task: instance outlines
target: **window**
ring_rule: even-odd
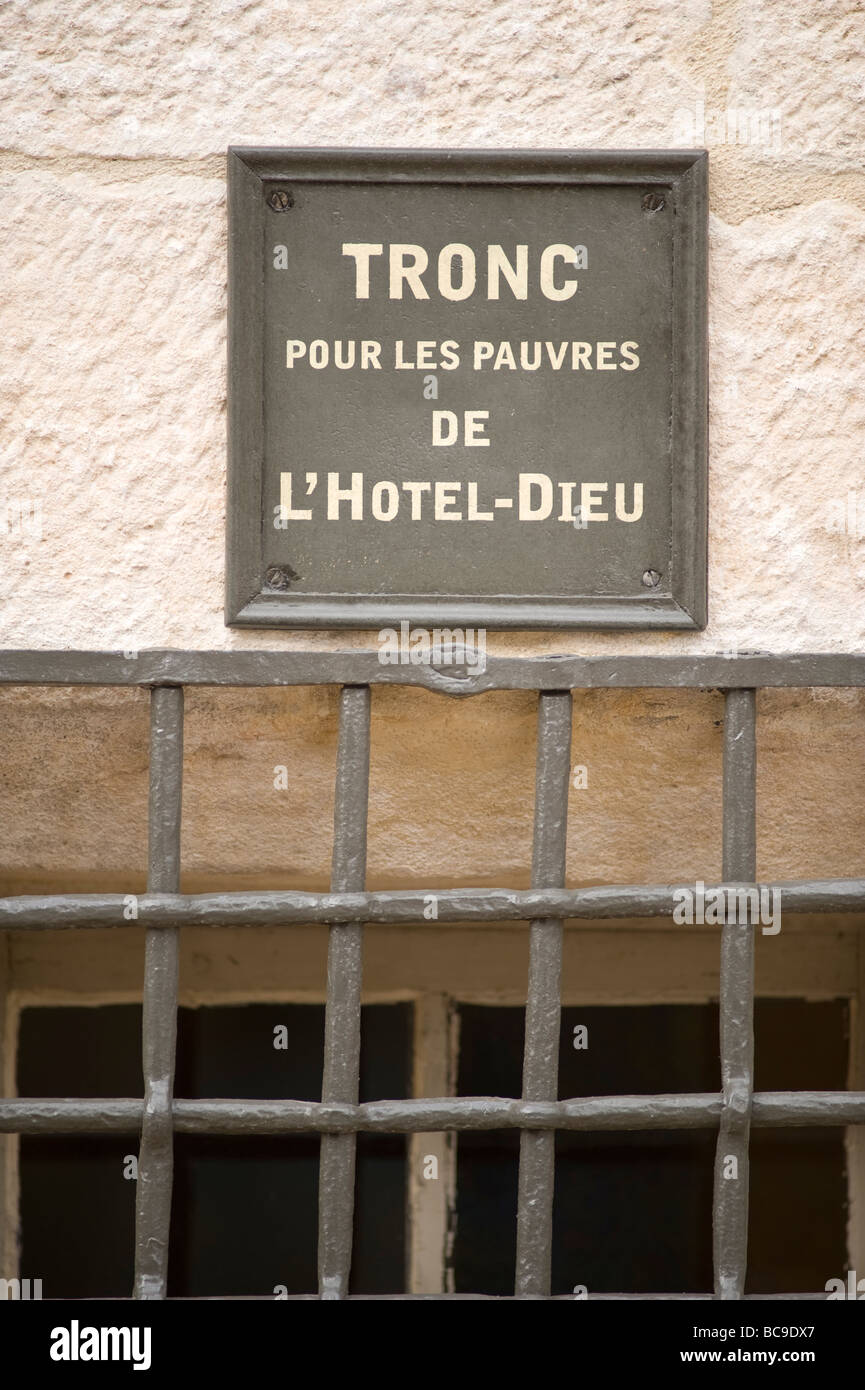
[[[769,960],[753,919],[695,928],[669,925],[681,885],[648,883],[566,887],[565,861],[573,691],[613,686],[723,689],[723,883],[757,887],[756,796],[757,686],[865,684],[865,660],[853,656],[741,657],[492,658],[485,672],[463,681],[430,669],[384,667],[369,653],[7,653],[0,660],[0,682],[144,686],[152,690],[147,891],[109,893],[24,894],[0,900],[0,924],[29,946],[17,959],[26,977],[39,938],[103,928],[115,962],[130,940],[144,945],[141,1081],[127,1072],[88,1095],[82,1057],[71,1047],[59,1098],[33,1093],[0,1101],[0,1123],[7,1134],[24,1133],[24,1157],[46,1162],[38,1147],[95,1134],[139,1153],[134,1231],[137,1298],[162,1298],[180,1287],[205,1290],[216,1269],[205,1245],[236,1176],[234,1152],[266,1164],[265,1153],[318,1153],[318,1291],[322,1298],[344,1298],[406,1266],[409,1291],[442,1294],[475,1284],[503,1291],[513,1269],[516,1297],[541,1296],[592,1282],[573,1266],[587,1264],[601,1295],[621,1275],[635,1288],[676,1278],[669,1295],[707,1286],[706,1230],[714,1225],[712,1281],[715,1297],[735,1298],[789,1281],[842,1274],[844,1208],[840,1132],[844,1128],[851,1207],[847,1254],[861,1238],[863,1122],[860,952],[865,880],[853,877],[762,885],[784,895],[786,917],[812,924]],[[371,686],[408,679],[444,697],[504,689],[539,692],[531,888],[365,889]],[[340,685],[332,877],[328,892],[250,889],[220,894],[180,891],[184,685]],[[266,1009],[317,1009],[320,1073],[300,1045],[288,1095],[273,1075],[247,1091],[228,1042],[215,1043],[222,1003],[202,992],[194,1024],[178,1009],[183,943],[197,932],[216,942],[224,928],[233,933],[232,1030],[263,1004],[237,1005],[256,932],[282,942],[298,933],[328,944],[326,997],[284,1000]],[[609,1259],[597,1240],[599,1210],[621,1211],[637,1168],[644,1198],[626,1220],[652,1259]],[[382,1080],[364,1079],[365,1032],[375,1033],[361,998],[403,1032],[382,1033]],[[789,1219],[783,1251],[777,1205],[785,1192],[820,1233],[805,1261]],[[485,1229],[483,1163],[495,1172],[511,1233]],[[620,1042],[578,1054],[565,1030],[587,1019],[596,1039],[610,1026]],[[287,1288],[311,1277],[300,1253],[297,1268],[267,1265],[267,1278]],[[672,1213],[662,1261],[647,1217],[655,1207]],[[755,959],[770,987],[756,1009],[758,1049],[753,1057]],[[817,951],[820,918],[850,923],[824,937],[832,949]],[[91,1178],[71,1161],[63,1178],[84,1193]],[[60,951],[42,956],[64,995]],[[392,1215],[405,1202],[410,1215],[403,1247]],[[311,1194],[314,1166],[297,1162],[297,1183]],[[82,992],[106,1003],[98,967]],[[34,1027],[24,1012],[21,1086],[28,1082],[27,1029]],[[361,988],[365,931],[376,962]],[[796,1172],[805,1154],[811,1195],[803,1200]],[[591,1206],[580,1183],[588,1167],[596,1177]],[[639,1040],[655,1009],[654,1050]],[[613,973],[621,940],[628,943],[622,975]],[[435,941],[420,970],[415,943]],[[495,1043],[476,1041],[494,1016]],[[845,1040],[847,1000],[852,1000],[850,1045]],[[236,1244],[226,1273],[242,1268]],[[139,994],[137,972],[123,1002]],[[591,1216],[597,1237],[582,1239]],[[748,1229],[755,1257],[748,1273]]]
[[[552,1294],[568,1294],[579,1284],[594,1292],[712,1292],[711,1214],[715,1134],[707,1129],[612,1133],[558,1132],[552,1258]],[[845,1268],[845,1157],[843,1128],[758,1131],[752,1137],[748,1292],[795,1292],[822,1287],[830,1270]],[[714,1092],[720,1087],[717,1004],[564,1008],[559,1059],[559,1097]],[[505,1295],[513,1288],[515,1255],[514,1224],[506,1219],[517,1203],[519,1138],[514,1132],[462,1134],[458,1144],[455,1289]],[[759,1090],[842,1090],[847,1082],[847,1003],[757,999],[756,1004],[756,1080]],[[519,1009],[469,1006],[460,1010],[459,1095],[513,1095],[520,1087],[524,1017]]]
[[[183,1134],[176,1137],[168,1297],[204,1297],[218,1295],[273,1296],[276,1288],[292,1294],[316,1290],[316,1229],[319,1141],[313,1136],[222,1136]],[[134,1238],[136,1145],[125,1135],[26,1136],[21,1143],[22,1268],[39,1270],[46,1296],[78,1298],[127,1297],[129,1292],[129,1249]],[[175,1094],[190,1098],[241,1096],[253,1099],[283,1095],[314,1101],[320,1096],[324,1013],[323,1006],[260,1004],[179,1010]],[[17,1089],[28,1096],[83,1095],[108,1097],[135,1093],[141,1074],[141,1008],[127,1004],[92,1008],[28,1008],[21,1014]],[[404,1287],[406,1179],[405,1138],[366,1134],[359,1138],[352,1292],[397,1293]],[[360,1098],[405,1097],[410,1079],[411,1011],[406,1004],[363,1008]]]

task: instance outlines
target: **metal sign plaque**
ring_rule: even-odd
[[[524,152],[264,150],[229,151],[229,479],[227,623],[267,627],[330,628],[442,622],[494,628],[700,628],[706,623],[706,152]]]

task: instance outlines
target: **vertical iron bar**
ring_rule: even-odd
[[[148,929],[146,934],[142,1037],[145,1102],[139,1154],[136,1210],[135,1298],[149,1300],[166,1298],[173,1169],[172,1105],[175,1063],[179,942],[177,927]],[[175,893],[179,891],[183,750],[183,719],[184,695],[182,687],[154,687],[151,694],[148,893]]]
[[[365,886],[370,742],[370,691],[368,685],[342,688],[335,794],[331,887],[334,892],[363,891]],[[360,1033],[363,928],[360,923],[334,923],[329,930],[327,990],[322,1101],[357,1104],[359,1091]],[[321,1299],[342,1299],[348,1294],[353,1232],[356,1134],[322,1135],[320,1152],[318,1254],[319,1291]]]
[[[532,887],[564,887],[572,716],[571,692],[552,692],[539,694]],[[563,924],[559,920],[539,919],[530,923],[530,955],[525,1025],[523,1096],[525,1100],[557,1100]],[[521,1132],[515,1294],[523,1296],[549,1296],[550,1284],[555,1146],[554,1130]]]
[[[749,1143],[753,1090],[754,923],[731,921],[728,910],[722,927],[720,981],[720,1048],[724,1104],[719,1129],[714,1175],[713,1238],[716,1297],[726,1301],[743,1297],[747,1263],[749,1176]],[[723,779],[723,880],[754,882],[756,875],[756,701],[754,689],[728,690],[725,705]]]

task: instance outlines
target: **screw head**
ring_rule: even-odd
[[[642,573],[642,584],[648,588],[654,588],[658,586],[661,577],[660,573],[652,569],[649,569]]]
[[[655,212],[663,210],[666,205],[666,200],[664,194],[656,190],[652,190],[643,194],[641,202],[642,209],[647,212]]]
[[[268,588],[284,591],[290,588],[292,582],[300,576],[288,565],[282,566],[270,566],[265,573],[265,582]]]
[[[292,195],[288,190],[282,189],[274,189],[267,196],[267,202],[270,208],[276,212],[284,212],[291,208],[294,203],[294,199]]]

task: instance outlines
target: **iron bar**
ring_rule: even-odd
[[[572,714],[572,700],[568,691],[539,695],[532,887],[563,887],[565,870]],[[563,928],[561,918],[544,917],[531,920],[523,1070],[523,1099],[529,1102],[557,1100],[560,1018],[560,988]],[[516,1293],[525,1296],[549,1295],[555,1153],[555,1130],[550,1128],[526,1130],[521,1134],[517,1224]]]
[[[742,1298],[747,1266],[749,1170],[749,1136],[752,1108],[753,1078],[754,924],[727,913],[721,929],[720,1006],[720,1051],[724,1100],[715,1158],[713,1216],[713,1242],[716,1295],[724,1301]],[[726,697],[723,755],[723,876],[747,881],[756,877],[756,691],[744,689],[729,691]]]
[[[60,930],[85,927],[121,928],[181,926],[218,927],[304,925],[357,922],[430,928],[458,923],[525,922],[537,917],[596,921],[672,917],[680,893],[695,894],[695,881],[684,884],[606,886],[572,889],[436,889],[361,892],[245,891],[205,894],[86,894],[24,895],[0,899],[0,930]],[[704,883],[704,894],[754,889],[781,897],[785,914],[865,914],[865,878],[835,880]],[[422,913],[430,894],[437,899],[437,919],[426,920]],[[135,918],[123,917],[131,895],[135,901]],[[865,918],[850,921],[850,928],[865,926]]]
[[[163,1299],[166,1295],[173,1168],[172,1106],[176,1047],[179,935],[178,927],[149,928],[146,933],[142,1032],[144,1095],[137,1182],[134,1291],[137,1299]],[[183,689],[160,687],[152,691],[148,863],[148,892],[176,894],[179,890],[183,752]]]
[[[688,1130],[718,1128],[723,1109],[723,1093],[589,1097],[545,1102],[489,1097],[384,1100],[356,1105],[277,1099],[173,1099],[171,1111],[176,1132],[207,1134],[360,1133],[415,1133],[448,1131],[533,1130],[539,1127],[578,1131]],[[133,1133],[139,1129],[144,1107],[140,1098],[20,1098],[0,1099],[0,1133],[55,1135],[75,1133]],[[759,1128],[806,1128],[865,1124],[865,1092],[758,1092],[753,1097],[752,1126]]]
[[[724,689],[770,687],[865,686],[865,653],[768,653],[598,656],[550,655],[528,658],[486,654],[483,671],[468,673],[454,661],[443,666],[382,664],[377,650],[305,651],[227,650],[217,651],[143,650],[129,657],[121,652],[0,649],[0,685],[84,685],[146,687],[164,685],[274,687],[310,685],[409,685],[454,695],[506,689],[546,691],[606,688],[666,688]]]
[[[337,758],[331,886],[334,892],[363,891],[365,880],[370,742],[370,689],[365,686],[344,688],[341,693],[339,742]],[[332,923],[329,934],[322,1101],[357,1104],[359,1088],[362,961],[362,924],[358,922]],[[319,1175],[319,1217],[318,1258],[319,1290],[322,1300],[342,1299],[348,1294],[353,1228],[356,1144],[354,1132],[322,1136]]]

